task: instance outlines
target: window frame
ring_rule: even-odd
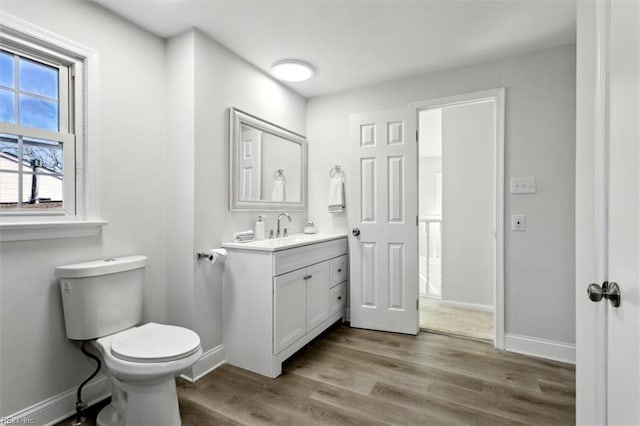
[[[83,65],[81,60],[45,46],[34,43],[27,43],[16,36],[6,34],[3,28],[0,32],[0,40],[2,44],[2,49],[14,56],[15,83],[19,82],[17,61],[15,56],[33,61],[37,63],[54,67],[59,70],[58,81],[58,132],[19,124],[18,118],[20,107],[19,96],[21,87],[14,87],[13,92],[16,102],[16,123],[0,122],[0,132],[18,137],[20,148],[23,144],[22,139],[31,138],[61,142],[63,146],[63,190],[62,209],[51,210],[25,209],[19,207],[15,210],[9,211],[0,211],[0,217],[39,216],[77,216],[76,206],[79,195],[76,186],[76,171],[82,167],[81,157],[76,156],[76,146],[84,142],[83,129],[75,124],[82,121],[81,117],[75,117],[84,111],[84,104],[82,95]],[[18,182],[19,200],[23,198],[22,194],[23,188],[22,183],[25,175],[22,171],[22,161],[20,161]]]
[[[99,162],[97,157],[99,150],[99,99],[98,52],[81,44],[8,14],[0,11],[0,46],[25,57],[44,62],[48,59],[54,62],[61,61],[70,65],[69,81],[74,80],[69,96],[69,102],[64,107],[69,109],[67,130],[73,130],[73,149],[63,149],[63,181],[64,188],[63,209],[52,212],[34,210],[7,212],[0,212],[0,241],[9,241],[48,238],[60,238],[98,235],[106,221],[99,219]],[[29,137],[48,140],[60,140],[62,132],[51,132],[47,130],[28,127]],[[0,132],[25,136],[21,130],[27,126],[2,122],[0,126]]]

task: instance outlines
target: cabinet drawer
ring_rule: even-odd
[[[347,257],[346,255],[331,260],[330,286],[332,287],[345,281],[347,276]]]
[[[347,253],[347,245],[346,238],[340,238],[340,239],[323,242],[276,252],[273,259],[273,265],[274,275],[276,276],[339,256]]]
[[[346,305],[346,282],[334,287],[330,290],[331,306],[331,315],[343,309]]]

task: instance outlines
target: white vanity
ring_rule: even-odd
[[[345,234],[301,234],[284,238],[243,243],[226,243],[221,245],[230,252],[225,268],[224,289],[224,334],[226,361],[231,364],[273,378],[281,374],[282,362],[334,323],[345,317],[347,269],[347,240]]]

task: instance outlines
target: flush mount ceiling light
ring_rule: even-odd
[[[308,63],[303,61],[290,59],[286,59],[277,62],[272,65],[271,70],[272,75],[278,79],[283,81],[296,82],[304,81],[312,77],[315,73],[313,67]]]

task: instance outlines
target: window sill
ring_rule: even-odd
[[[86,220],[88,221],[26,222],[0,223],[0,242],[36,240],[70,238],[91,237],[100,236],[103,226],[107,226],[108,222],[103,220]]]

